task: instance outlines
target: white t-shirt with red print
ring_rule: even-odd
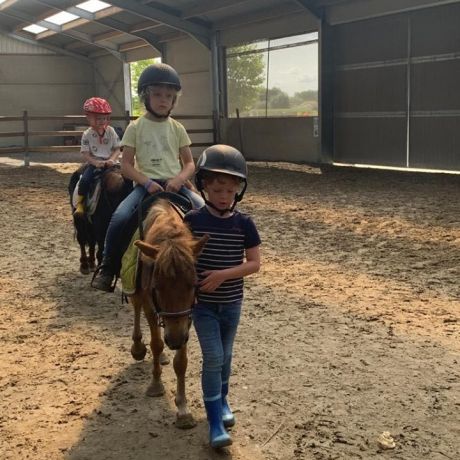
[[[107,126],[106,130],[101,137],[93,128],[89,128],[83,133],[81,143],[81,153],[89,153],[93,156],[105,160],[109,159],[114,149],[119,148],[120,146],[120,140],[115,130],[111,126]]]

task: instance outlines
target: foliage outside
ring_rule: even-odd
[[[136,116],[138,117],[144,113],[144,105],[140,102],[139,97],[137,93],[137,83],[140,75],[145,68],[150,65],[161,60],[157,59],[147,59],[131,63],[130,68],[131,86],[132,108],[132,116]]]
[[[247,117],[288,116],[318,116],[318,90],[309,90],[298,92],[291,96],[278,87],[265,88],[267,70],[263,52],[247,53],[256,50],[255,44],[247,44],[231,49],[231,55],[227,60],[227,85],[228,117],[236,117],[236,109],[239,109],[240,116]]]
[[[247,111],[256,103],[264,89],[262,85],[265,79],[265,65],[262,53],[252,53],[248,54],[239,54],[229,57],[227,61],[227,77],[228,109],[229,115],[233,116],[238,108],[241,113]],[[232,52],[240,53],[244,53],[255,49],[255,45],[247,44],[232,49]]]

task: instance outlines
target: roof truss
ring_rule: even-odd
[[[142,39],[149,45],[156,49],[161,55],[163,51],[163,46],[160,42],[159,38],[153,33],[147,30],[141,31],[132,30],[129,26],[109,16],[121,11],[123,10],[117,7],[112,8],[110,12],[103,10],[96,13],[91,13],[75,6],[69,6],[64,9],[65,2],[58,0],[35,0],[36,2],[58,10],[68,12],[80,17],[85,22],[92,22],[103,25],[118,32],[118,34],[125,33]],[[97,44],[103,40],[92,37],[93,44]],[[40,39],[43,37],[46,32],[44,32],[36,38]],[[72,27],[72,23],[69,23],[69,28]]]

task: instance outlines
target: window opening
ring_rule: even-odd
[[[312,33],[248,43],[226,49],[227,90],[227,109],[229,117],[235,117],[237,108],[242,117],[262,117],[317,116],[318,112],[318,33]]]

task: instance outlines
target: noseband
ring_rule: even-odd
[[[151,291],[152,295],[152,299],[155,309],[155,313],[157,321],[158,326],[165,328],[164,318],[179,318],[187,316],[190,324],[192,320],[192,314],[194,306],[194,301],[193,299],[191,305],[188,309],[175,312],[169,312],[162,310],[159,304],[157,296],[157,288],[153,285]],[[198,285],[195,285],[195,295],[198,289]]]

